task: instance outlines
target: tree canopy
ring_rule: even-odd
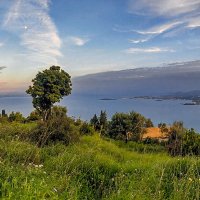
[[[131,112],[129,113],[117,113],[113,115],[109,126],[109,134],[111,138],[118,139],[123,139],[127,138],[127,134],[130,134],[131,136],[132,137],[128,139],[137,141],[141,139],[143,134],[145,133],[146,124],[146,118],[142,115],[136,112]]]
[[[44,120],[48,120],[47,119],[51,112],[51,109],[54,104],[55,103],[60,101],[63,97],[68,95],[71,94],[72,87],[71,78],[69,74],[63,70],[58,66],[51,66],[50,68],[38,73],[34,79],[32,81],[33,85],[28,87],[30,88],[27,91],[25,91],[33,97],[33,101],[32,102],[35,109],[42,115],[43,119]]]

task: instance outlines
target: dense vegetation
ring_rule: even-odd
[[[0,130],[0,197],[4,199],[114,199],[199,199],[200,161],[194,155],[199,155],[199,145],[195,142],[199,141],[199,135],[192,130],[186,130],[181,122],[175,122],[168,131],[169,136],[169,143],[165,144],[147,144],[143,141],[133,140],[125,143],[124,139],[109,139],[109,134],[101,135],[100,130],[96,131],[90,123],[85,122],[71,118],[66,115],[66,109],[62,107],[56,106],[52,108],[51,116],[46,123],[40,120],[36,112],[31,113],[29,117],[25,118],[19,113],[11,113],[10,115],[1,117]],[[170,146],[175,148],[168,151],[171,155],[193,155],[193,157],[171,157],[166,153],[170,144],[174,144]],[[106,120],[106,126],[105,133],[109,128],[111,122]]]
[[[124,142],[101,138],[95,134],[92,136],[84,136],[75,144],[66,146],[60,142],[39,148],[34,144],[24,139],[35,127],[35,123],[22,124],[16,123],[0,125],[0,197],[4,199],[82,199],[159,199],[199,199],[200,161],[196,158],[180,157],[174,158],[167,155],[163,147],[155,145],[146,145],[133,142],[126,144]]]

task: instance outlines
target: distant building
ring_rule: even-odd
[[[160,128],[156,127],[152,127],[150,128],[146,128],[146,133],[144,134],[142,139],[145,140],[143,139],[149,138],[154,139],[158,139],[160,141],[164,141],[168,140],[168,138],[167,134],[162,132]]]

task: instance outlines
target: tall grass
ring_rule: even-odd
[[[69,199],[73,200],[78,199],[82,200],[87,199],[110,199],[114,200],[145,199],[152,199],[156,200],[167,199],[199,199],[200,171],[200,163],[198,157],[186,158],[179,157],[175,158],[170,157],[158,146],[150,146],[133,143],[126,144],[110,140],[105,140],[96,135],[92,136],[84,136],[78,143],[67,146],[58,143],[51,146],[46,146],[43,148],[39,148],[28,141],[23,139],[21,135],[26,134],[30,131],[33,124],[29,125],[19,125],[20,127],[14,125],[8,128],[6,133],[5,126],[0,126],[0,198],[5,199]],[[20,137],[15,136],[20,134]]]

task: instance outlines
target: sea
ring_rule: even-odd
[[[160,122],[171,124],[175,121],[183,121],[186,128],[193,128],[200,133],[200,105],[185,105],[183,104],[191,102],[187,100],[166,100],[144,99],[131,99],[127,98],[108,100],[100,100],[99,98],[92,96],[88,96],[73,95],[64,98],[59,104],[66,107],[68,111],[68,115],[77,119],[80,118],[80,119],[89,121],[93,116],[95,114],[99,115],[101,110],[106,111],[109,120],[115,112],[128,112],[135,111],[140,113],[146,117],[151,119],[156,127]],[[0,110],[5,109],[7,113],[20,111],[24,116],[28,116],[30,112],[34,109],[32,106],[32,101],[31,97],[0,97]]]

